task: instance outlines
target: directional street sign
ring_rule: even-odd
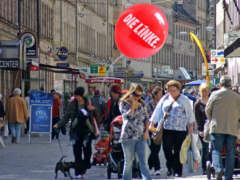
[[[90,64],[90,73],[92,74],[96,74],[97,76],[98,72],[98,65],[96,64]]]
[[[102,66],[98,67],[98,75],[101,76],[106,76],[106,72],[107,68],[105,66],[101,67]]]

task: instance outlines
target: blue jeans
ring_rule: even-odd
[[[231,135],[225,134],[213,134],[211,135],[212,149],[212,157],[213,165],[215,169],[216,173],[224,169],[223,168],[221,153],[223,150],[223,145],[225,145],[226,150],[225,169],[224,174],[225,180],[232,180],[233,171],[234,167],[235,159],[235,151],[236,141],[236,137]]]
[[[144,180],[151,180],[151,176],[150,175],[147,161],[148,159],[148,149],[147,141],[145,140],[139,140],[129,139],[129,140],[122,142],[122,146],[124,155],[124,160],[123,179],[126,180],[131,180],[132,178],[132,167],[135,155],[135,151],[136,152],[138,156],[141,173]]]
[[[22,124],[17,122],[15,123],[9,123],[9,126],[11,131],[12,137],[16,137],[16,142],[19,143],[20,142],[21,132]]]

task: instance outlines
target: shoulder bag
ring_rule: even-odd
[[[162,141],[163,131],[163,127],[164,123],[169,116],[174,102],[177,101],[177,100],[180,95],[174,100],[173,101],[170,105],[168,109],[163,118],[163,122],[160,124],[159,124],[156,132],[152,133],[152,137],[153,141],[156,145],[160,145]]]

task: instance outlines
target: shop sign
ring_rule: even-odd
[[[106,74],[107,68],[105,66],[101,67],[102,66],[98,67],[98,76],[106,76]]]
[[[216,64],[217,66],[217,67],[222,65],[225,64],[224,51],[223,49],[212,49],[210,53],[210,56],[211,64]]]
[[[20,39],[24,44],[25,47],[26,45],[26,57],[29,58],[37,58],[38,56],[38,47],[36,35],[32,32],[24,32],[20,35]]]
[[[216,64],[208,64],[208,67],[209,75],[212,76],[214,75],[214,71],[216,68]],[[202,76],[206,76],[206,67],[205,63],[202,63]]]
[[[65,47],[60,47],[57,52],[57,54],[58,58],[62,61],[65,61],[68,57],[68,49]]]
[[[70,66],[69,63],[56,63],[56,66],[59,67],[68,68]]]
[[[19,59],[0,59],[0,69],[18,69],[19,67]]]

